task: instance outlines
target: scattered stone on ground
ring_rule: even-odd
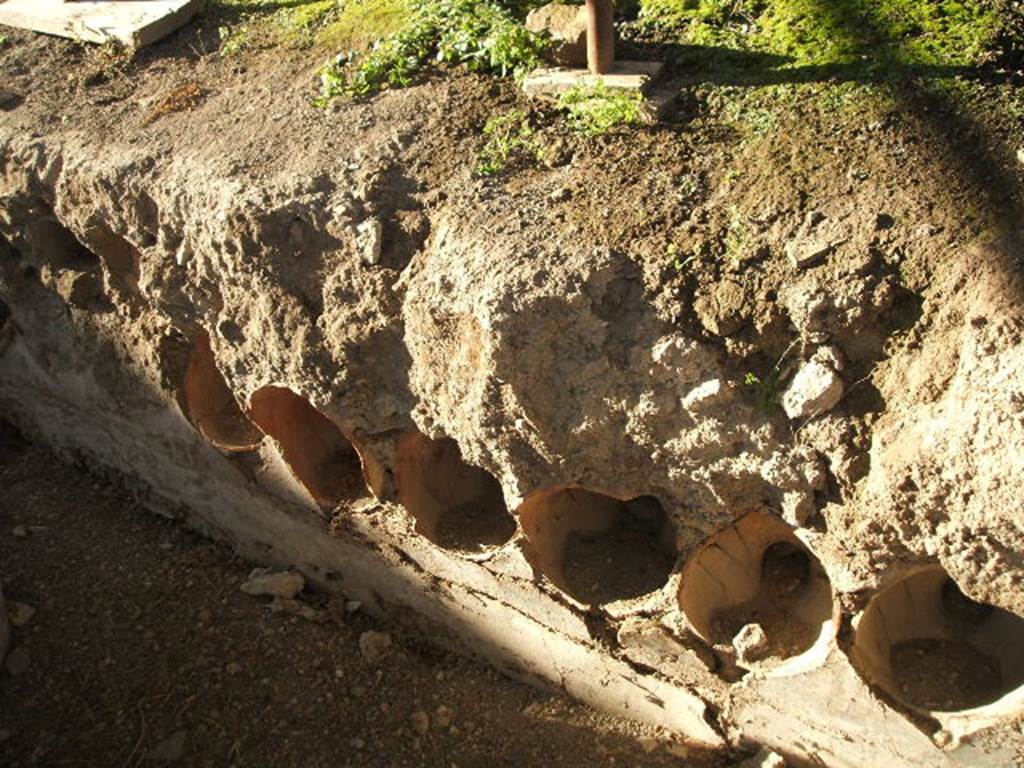
[[[30,665],[30,658],[27,652],[21,648],[15,648],[8,653],[5,662],[5,666],[10,675],[17,676],[24,674],[28,669]]]
[[[370,630],[362,633],[359,638],[359,647],[363,657],[370,665],[376,664],[386,657],[392,651],[392,640],[389,633]]]
[[[18,627],[22,627],[29,623],[35,613],[35,608],[27,604],[10,600],[7,604],[7,611],[11,625]]]
[[[667,740],[656,729],[597,713],[575,702],[511,681],[482,666],[395,631],[385,631],[354,602],[312,594],[306,599],[315,609],[333,603],[346,622],[311,623],[244,596],[236,585],[251,569],[229,550],[143,510],[126,494],[34,447],[0,452],[0,528],[49,529],[48,536],[0,537],[4,597],[40,608],[28,624],[14,629],[15,665],[31,660],[16,678],[0,671],[0,766],[19,768],[34,765],[269,766],[295,768],[458,766],[462,768],[635,765],[641,737],[657,746],[642,758],[647,768],[703,768],[722,768],[726,763],[686,744]],[[367,635],[392,653],[387,664],[365,664],[359,640]],[[428,715],[428,734],[414,733],[410,716],[419,709]]]
[[[256,568],[251,571],[247,579],[242,584],[240,588],[242,592],[252,596],[266,596],[290,599],[295,597],[305,587],[305,580],[301,573],[294,571],[277,571],[267,568]]]
[[[275,597],[272,601],[269,607],[272,612],[282,612],[317,623],[323,623],[329,620],[328,614],[323,610],[318,609],[303,602],[295,599],[282,597]]]
[[[174,733],[156,745],[146,756],[147,761],[156,763],[165,764],[174,763],[180,761],[184,755],[187,736],[186,731],[181,730]]]
[[[428,714],[422,710],[415,710],[411,717],[412,727],[414,732],[422,736],[427,734],[430,729],[430,719]]]

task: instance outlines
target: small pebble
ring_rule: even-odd
[[[413,730],[420,735],[424,735],[429,731],[430,725],[430,719],[426,712],[422,710],[417,710],[412,714],[411,719]]]
[[[29,623],[36,611],[35,608],[27,604],[15,601],[10,601],[7,605],[8,613],[12,626],[21,627]]]
[[[368,631],[361,634],[359,640],[359,644],[360,650],[365,660],[371,664],[375,664],[383,659],[390,653],[392,645],[392,640],[390,635],[385,632]]]
[[[14,676],[18,676],[26,672],[30,664],[30,658],[25,650],[18,648],[11,651],[6,658],[6,667],[9,673]]]

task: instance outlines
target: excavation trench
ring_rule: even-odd
[[[814,266],[791,267],[782,241],[757,250],[758,297],[694,262],[694,317],[666,323],[688,296],[650,295],[657,266],[621,249],[595,249],[543,214],[554,197],[518,198],[562,170],[523,175],[520,186],[490,197],[432,187],[394,157],[367,157],[349,179],[318,163],[334,150],[304,157],[313,183],[297,198],[293,179],[248,187],[243,174],[210,196],[184,170],[164,169],[157,201],[125,188],[126,171],[109,157],[62,180],[40,179],[0,197],[0,231],[18,255],[0,263],[0,397],[6,414],[45,439],[152,490],[153,507],[186,510],[196,528],[222,535],[255,562],[303,571],[309,583],[530,679],[545,680],[594,704],[717,749],[757,741],[823,764],[1006,768],[1005,754],[948,756],[923,731],[936,713],[984,713],[978,722],[1005,735],[1024,709],[1024,619],[966,598],[940,567],[917,568],[877,592],[877,561],[898,572],[907,553],[945,542],[896,542],[873,530],[902,515],[904,491],[868,498],[864,473],[892,459],[869,452],[873,420],[848,417],[866,386],[853,390],[853,377],[872,372],[844,343],[864,329],[831,326],[846,314],[874,324],[891,287],[874,254],[898,226],[865,225],[862,258],[847,269],[836,248]],[[707,338],[725,326],[740,325],[723,348],[761,354],[797,327],[803,339],[829,338],[826,395],[841,378],[852,396],[798,426],[781,407],[759,408],[737,365]],[[431,233],[400,272],[375,260],[374,231],[392,241],[426,222]],[[832,475],[844,487],[840,512],[822,507]],[[405,222],[390,197],[399,178],[410,188]],[[567,211],[586,196],[574,181],[555,197]],[[73,207],[93,191],[111,197],[84,211]],[[800,227],[796,212],[787,212],[770,231]],[[968,351],[996,349],[1001,340],[980,337]],[[880,401],[889,409],[894,387],[879,381]],[[897,427],[917,409],[878,418]],[[944,429],[950,415],[928,400]],[[984,324],[971,321],[963,333],[981,335]],[[396,145],[390,134],[366,147]],[[841,610],[867,605],[859,617]]]

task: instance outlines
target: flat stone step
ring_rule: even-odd
[[[83,41],[99,43],[118,42],[132,48],[139,48],[159,39],[187,23],[199,9],[202,0],[107,0],[103,1],[25,0],[6,0],[0,3],[0,25],[4,25]]]
[[[602,81],[608,89],[646,93],[650,87],[660,76],[664,66],[662,62],[640,61],[618,61],[611,72],[603,75],[595,75],[584,69],[554,68],[539,69],[530,74],[523,83],[523,89],[527,94],[541,96],[556,96],[580,86],[593,87]]]

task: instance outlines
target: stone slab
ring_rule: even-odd
[[[119,0],[66,2],[62,0],[6,0],[0,3],[0,24],[83,41],[99,43],[118,42],[132,48],[138,48],[157,40],[187,23],[199,10],[202,0]]]
[[[602,81],[610,89],[645,93],[661,74],[664,66],[663,62],[633,61],[618,61],[612,72],[604,75],[594,75],[587,70],[579,69],[555,68],[539,69],[530,74],[523,83],[523,89],[527,94],[539,96],[556,96],[579,86],[592,87]]]

